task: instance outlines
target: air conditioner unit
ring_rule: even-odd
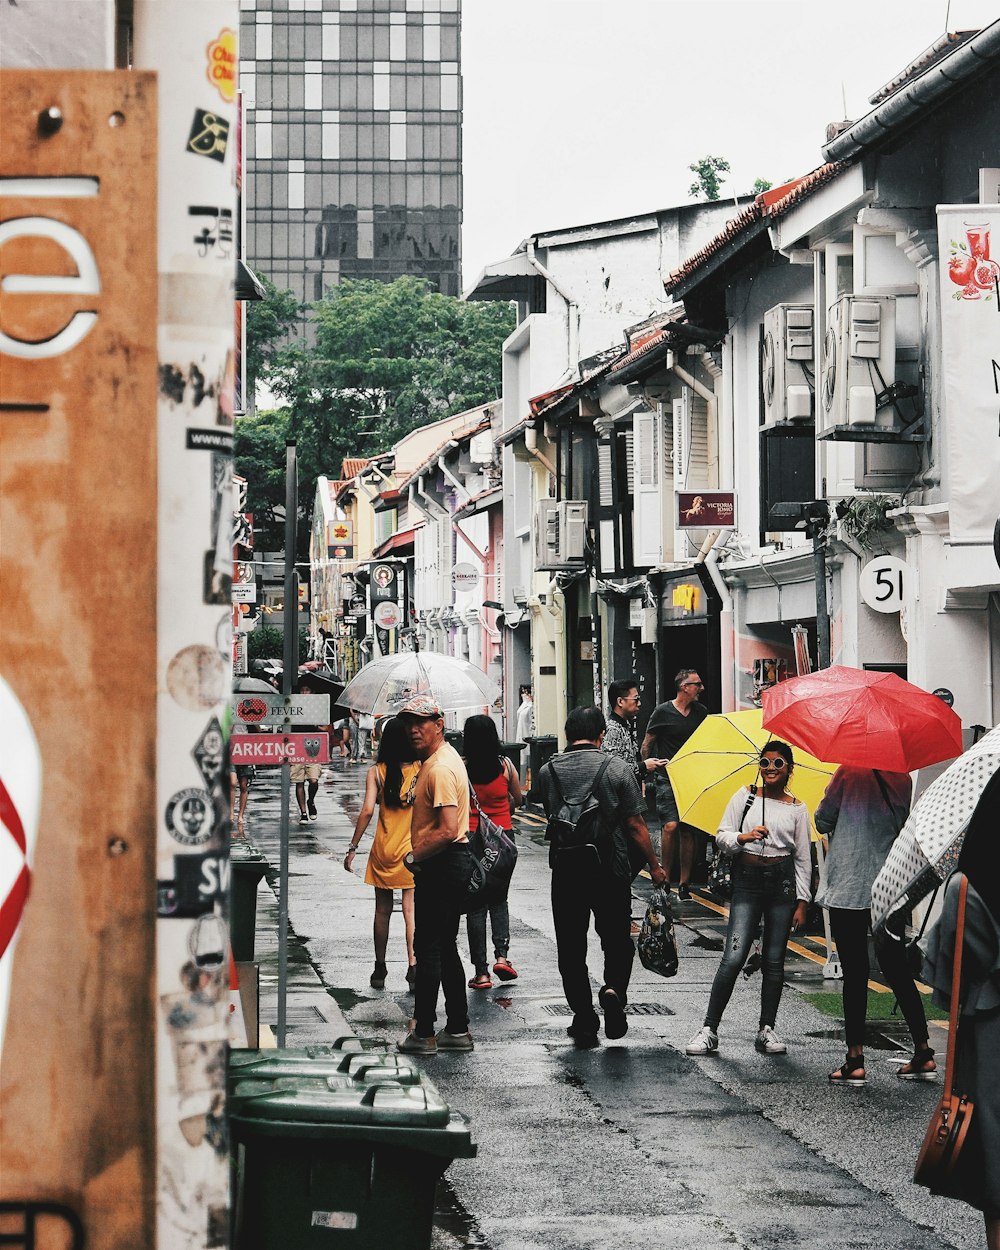
[[[586,501],[557,501],[550,498],[538,501],[535,531],[535,567],[540,570],[549,571],[579,567],[585,563],[588,522],[588,505]]]
[[[812,419],[814,408],[812,369],[814,354],[814,312],[810,305],[778,304],[764,314],[761,368],[761,386],[765,427],[792,421],[806,422]]]
[[[857,427],[895,429],[895,411],[891,405],[879,405],[877,401],[896,380],[895,297],[844,295],[830,308],[824,348],[817,426],[817,436],[838,429]]]

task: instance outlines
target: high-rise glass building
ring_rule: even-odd
[[[253,269],[307,301],[319,298],[327,287],[348,277],[391,281],[404,274],[423,276],[445,294],[460,294],[462,214],[460,0],[241,0],[241,81],[246,109],[246,259]]]

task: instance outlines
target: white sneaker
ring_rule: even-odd
[[[686,1054],[700,1056],[718,1053],[718,1034],[708,1026],[704,1026],[691,1040],[686,1047]]]
[[[759,1053],[771,1055],[778,1055],[787,1053],[787,1047],[776,1035],[771,1026],[766,1026],[759,1031],[755,1041],[755,1048]]]

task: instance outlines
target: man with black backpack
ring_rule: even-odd
[[[621,760],[600,751],[607,723],[599,707],[573,708],[565,724],[567,748],[541,768],[536,786],[548,819],[546,831],[552,875],[551,897],[560,972],[567,1001],[574,1014],[567,1031],[579,1049],[597,1046],[600,1020],[594,1008],[587,959],[587,946],[591,915],[604,952],[604,984],[597,997],[604,1014],[605,1035],[610,1039],[622,1037],[628,1030],[625,1008],[634,952],[631,930],[631,870],[629,864],[629,842],[634,843],[644,854],[654,885],[664,884],[668,877],[658,862],[645,820],[645,804],[631,768]]]

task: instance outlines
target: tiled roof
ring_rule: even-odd
[[[924,72],[958,46],[979,32],[976,28],[943,34],[895,77],[868,98],[870,104],[877,105],[894,94],[902,87]]]
[[[345,458],[343,461],[341,475],[342,480],[348,480],[355,477],[371,462],[371,458]]]
[[[763,193],[756,198],[752,204],[731,220],[713,239],[676,269],[670,273],[664,283],[665,290],[669,293],[675,290],[713,257],[748,231],[757,222],[772,222],[788,211],[832,179],[846,167],[842,163],[834,162],[822,166],[801,178]]]

